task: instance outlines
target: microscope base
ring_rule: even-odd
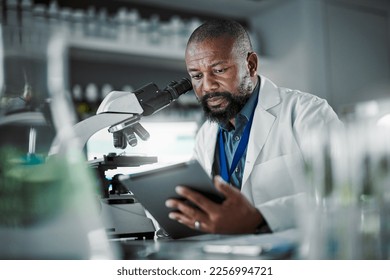
[[[104,199],[101,200],[102,207],[101,212],[104,219],[104,224],[110,239],[124,238],[141,239],[153,239],[155,234],[155,228],[152,220],[147,217],[144,209],[140,203],[135,202],[131,196],[121,195],[120,197]]]

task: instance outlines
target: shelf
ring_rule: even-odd
[[[174,46],[170,47],[161,47],[157,44],[158,45],[145,44],[139,45],[122,42],[111,41],[108,39],[90,38],[86,38],[78,39],[71,40],[71,46],[78,48],[92,50],[101,51],[105,51],[119,53],[130,54],[134,55],[155,57],[176,60],[183,60],[184,58],[185,48],[183,47],[179,48]]]
[[[174,48],[160,47],[157,45],[140,45],[118,42],[95,38],[88,39],[82,38],[84,39],[75,39],[70,42],[71,57],[80,60],[90,60],[106,62],[108,61],[118,63],[131,63],[162,66],[173,69],[185,71],[184,48]]]

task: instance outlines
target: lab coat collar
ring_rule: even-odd
[[[276,118],[277,117],[267,111],[281,102],[281,99],[278,88],[274,83],[265,77],[261,76],[261,81],[258,105],[256,108],[253,121],[247,150],[245,167],[242,182],[242,190],[244,191],[247,180],[252,171],[257,158],[259,155],[267,139]]]
[[[261,81],[259,95],[259,105],[265,110],[267,110],[279,104],[281,101],[278,88],[272,81],[263,76],[259,76],[261,77]]]
[[[219,129],[219,127],[217,123],[212,123],[208,135],[210,135],[211,136],[206,139],[205,148],[206,146],[206,153],[207,159],[205,162],[205,170],[206,170],[208,174],[212,174],[212,166],[214,159],[214,155],[216,147],[217,138]]]

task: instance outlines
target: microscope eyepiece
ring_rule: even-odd
[[[192,89],[192,85],[191,81],[187,78],[182,78],[179,82],[173,81],[164,89],[164,91],[168,91],[171,95],[173,100],[177,99],[179,96],[183,94]]]
[[[173,81],[163,90],[159,90],[157,86],[153,83],[148,84],[134,92],[140,104],[144,111],[142,115],[146,116],[150,115],[164,108],[169,105],[172,101],[176,100],[179,96],[187,92],[192,89],[191,81],[187,78],[182,78],[179,82]]]

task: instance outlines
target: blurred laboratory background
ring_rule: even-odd
[[[73,48],[70,54],[69,87],[79,121],[96,113],[97,107],[108,93],[113,90],[132,91],[152,81],[163,88],[169,81],[187,76],[183,58],[186,41],[190,34],[202,21],[212,18],[233,18],[242,23],[249,31],[256,51],[260,56],[259,73],[268,77],[278,85],[312,93],[326,99],[337,113],[342,114],[347,106],[360,102],[388,97],[390,80],[390,55],[389,0],[253,0],[173,1],[155,0],[135,1],[131,0],[97,1],[3,0],[1,7],[1,22],[5,28],[21,27],[20,32],[5,32],[11,43],[18,44],[20,39],[31,43],[31,48],[39,47],[39,34],[66,32],[79,41],[78,48]],[[172,124],[172,130],[167,124],[164,136],[159,138],[160,148],[170,154],[187,153],[192,138],[204,117],[192,92],[183,96],[168,108],[151,118],[144,118],[145,122],[158,122],[150,125],[159,128],[161,120]],[[170,142],[170,138],[179,138],[180,145],[175,145],[176,152],[161,146],[162,139]],[[96,149],[94,156],[109,152],[100,146],[99,135],[90,150]],[[149,148],[141,146],[136,148],[135,152]],[[183,135],[175,135],[173,131],[182,131]]]
[[[215,18],[233,18],[247,28],[260,61],[258,71],[280,86],[312,93],[326,99],[346,124],[347,130],[339,133],[329,132],[321,138],[307,139],[312,152],[305,170],[308,178],[316,187],[308,204],[318,208],[318,212],[303,217],[309,222],[304,227],[300,257],[348,259],[361,258],[381,259],[390,257],[390,178],[388,136],[380,134],[374,128],[380,119],[382,124],[389,125],[390,101],[390,0],[384,0],[106,0],[84,1],[48,0],[0,0],[0,13],[2,45],[0,54],[3,70],[0,74],[1,94],[0,113],[1,139],[19,145],[29,156],[24,164],[42,163],[42,159],[31,155],[47,154],[55,131],[40,132],[47,119],[57,127],[67,127],[95,116],[103,100],[113,91],[132,92],[150,83],[156,84],[159,89],[188,77],[184,61],[185,46],[191,32],[205,20]],[[149,140],[139,139],[137,145],[124,145],[121,149],[107,128],[91,133],[81,149],[93,168],[99,169],[101,180],[114,178],[117,173],[133,173],[163,165],[186,161],[191,158],[195,134],[204,120],[203,113],[193,92],[189,91],[160,111],[142,118],[140,122],[150,135]],[[62,258],[113,258],[101,232],[94,235],[87,238],[93,253],[72,255],[71,247]],[[26,212],[16,213],[4,206],[0,211],[0,225],[24,224]],[[106,162],[118,155],[137,157],[139,164],[118,162],[114,168]],[[65,51],[56,53],[51,38],[63,36],[70,39]],[[134,237],[134,231],[152,233],[154,229],[144,218],[142,228],[122,230]],[[0,204],[23,193],[25,189],[19,189],[17,193],[8,190],[1,193]],[[44,251],[38,256],[32,251],[28,258],[57,258],[56,244],[52,252]],[[27,252],[15,250],[10,246],[1,257],[21,258]],[[71,139],[78,136],[67,134],[60,141],[64,150],[74,149]],[[344,215],[350,220],[357,220],[348,227],[345,223],[335,222],[335,218]],[[48,100],[59,96],[70,105],[66,108]],[[73,180],[85,182],[98,179],[84,178],[80,166],[79,179],[71,172]],[[3,241],[16,233],[0,227]],[[349,141],[359,139],[370,131],[370,137],[349,146]],[[27,111],[42,112],[43,115],[17,115]],[[29,217],[27,223],[43,218],[38,212],[36,217]],[[90,229],[100,229],[99,222],[93,222]],[[54,96],[59,87],[64,87],[64,91]],[[39,230],[31,234],[38,240]],[[46,168],[34,174],[46,174]],[[55,180],[37,175],[41,180]],[[361,242],[368,245],[363,247],[356,246]],[[14,127],[15,122],[26,128]],[[59,230],[53,224],[54,235]],[[74,157],[69,161],[73,169]],[[53,116],[47,117],[49,108]],[[329,197],[339,198],[330,202]],[[356,238],[349,238],[351,231]]]

